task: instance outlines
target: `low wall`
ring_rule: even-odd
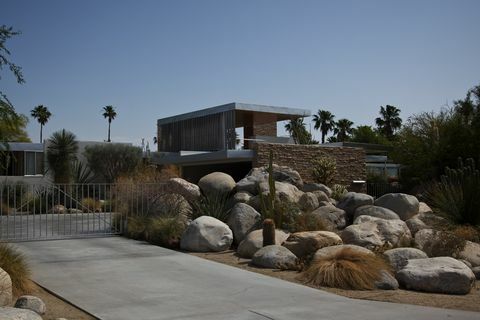
[[[313,183],[311,161],[321,156],[333,157],[336,161],[337,173],[334,179],[334,183],[350,186],[353,180],[366,180],[366,176],[365,153],[364,149],[348,147],[326,147],[319,145],[274,144],[270,143],[258,143],[254,145],[255,155],[253,162],[253,167],[256,167],[268,165],[270,149],[273,151],[273,162],[278,165],[284,166],[288,166],[298,171],[305,183]]]

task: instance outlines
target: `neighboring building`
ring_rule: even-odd
[[[34,184],[44,182],[45,168],[44,144],[40,143],[31,143],[9,142],[6,151],[2,153],[0,161],[1,161],[0,170],[0,179],[8,178],[8,182],[15,182],[20,181]]]
[[[378,144],[363,143],[351,142],[339,142],[335,143],[328,143],[323,145],[326,147],[348,147],[361,148],[365,150],[366,155],[365,159],[367,174],[382,177],[386,177],[390,181],[398,181],[400,174],[401,165],[395,163],[390,159],[388,158],[388,154],[392,149],[392,147],[384,145]]]
[[[363,149],[339,147],[335,150],[325,148],[321,145],[297,145],[291,144],[291,138],[277,137],[277,121],[292,120],[310,116],[310,110],[239,103],[231,103],[157,120],[157,128],[158,152],[152,153],[152,162],[161,165],[178,165],[182,177],[192,182],[196,182],[203,176],[214,171],[220,171],[228,173],[236,180],[243,178],[253,166],[259,166],[267,164],[270,150],[274,153],[275,163],[289,166],[297,170],[306,182],[311,182],[311,161],[320,155],[329,155],[335,157],[340,173],[336,182],[351,185],[354,180],[365,181],[365,154]],[[237,149],[237,140],[244,140],[243,149]],[[243,137],[236,137],[236,129],[243,129]]]

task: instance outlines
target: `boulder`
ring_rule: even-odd
[[[401,219],[405,221],[409,219],[415,215],[419,213],[419,203],[418,199],[414,196],[401,193],[390,193],[382,196],[375,200],[375,205],[382,207],[387,208],[395,212]]]
[[[236,203],[248,203],[252,197],[252,196],[253,195],[246,191],[242,191],[235,193],[235,195],[233,197],[233,201]]]
[[[275,181],[275,185],[276,201],[283,202],[288,202],[297,204],[303,194],[297,187],[293,185],[288,183],[280,182]],[[259,184],[259,191],[266,197],[269,193],[269,185],[267,181],[264,181]]]
[[[475,276],[471,270],[465,264],[450,257],[438,257],[434,258],[414,259],[409,260],[401,270],[397,272],[396,277],[400,284],[407,289],[436,293],[455,294],[468,294],[474,284]]]
[[[291,251],[284,247],[279,245],[269,245],[262,248],[255,252],[252,258],[252,264],[259,267],[287,270],[298,270],[298,259]]]
[[[229,175],[225,173],[221,172],[213,172],[203,177],[199,180],[198,185],[200,189],[205,195],[213,197],[224,196],[230,194],[235,187],[235,180]]]
[[[196,185],[185,180],[181,178],[172,178],[167,181],[166,190],[169,192],[179,194],[183,196],[187,201],[192,202],[197,200],[201,196],[200,188]]]
[[[73,214],[79,214],[84,212],[80,209],[74,208],[68,208],[67,211],[68,213]]]
[[[42,320],[42,317],[36,313],[32,311],[27,309],[23,309],[8,307],[0,307],[0,319],[3,320]]]
[[[261,211],[262,207],[261,202],[261,196],[259,195],[254,195],[256,196],[252,196],[247,203],[249,205],[255,209],[255,210],[260,211]]]
[[[346,248],[353,250],[357,252],[366,254],[370,254],[374,255],[374,254],[371,250],[355,245],[341,244],[343,245],[336,245],[322,248],[316,251],[314,255],[313,259],[317,259],[332,255],[333,255]]]
[[[373,197],[366,194],[353,192],[348,192],[337,204],[337,208],[344,210],[346,213],[347,219],[347,223],[351,223],[353,220],[353,216],[356,209],[361,206],[366,205],[373,205],[374,201]]]
[[[388,220],[392,220],[399,219],[399,217],[396,213],[389,209],[372,205],[365,205],[359,207],[355,210],[353,220],[354,218],[354,220],[360,216],[364,215],[369,216],[380,218]]]
[[[246,191],[254,195],[258,194],[258,186],[261,182],[268,181],[268,167],[260,167],[258,168],[254,168],[248,173],[246,177],[237,182],[236,187],[236,191]],[[274,164],[273,167],[273,177],[275,181],[288,183],[293,185],[301,189],[303,188],[303,182],[298,172],[286,166],[278,166]]]
[[[255,230],[249,233],[245,238],[239,245],[237,249],[237,252],[240,257],[250,259],[254,255],[256,251],[263,247],[263,230]],[[289,234],[277,229],[275,233],[276,245],[281,245],[288,238]]]
[[[360,216],[355,220],[354,224],[349,226],[343,230],[341,237],[344,243],[358,245],[373,250],[381,248],[392,248],[410,245],[412,239],[410,231],[404,221],[400,220],[389,220],[368,216]]]
[[[273,170],[274,180],[276,181],[285,182],[291,184],[295,186],[301,190],[302,189],[304,184],[302,179],[299,173],[291,168],[287,166],[279,166],[275,164],[273,164]]]
[[[464,248],[459,252],[458,257],[467,261],[473,266],[471,267],[476,267],[480,266],[480,244],[474,242],[468,241],[466,241],[465,244]]]
[[[433,214],[433,210],[424,202],[419,202],[419,209],[418,213],[421,214],[425,214],[425,213],[429,214]]]
[[[469,262],[465,260],[461,259],[456,259],[459,261],[463,263],[469,267],[471,269],[473,268],[472,264]]]
[[[344,210],[335,207],[331,205],[327,205],[318,208],[310,214],[314,215],[318,217],[327,224],[330,230],[339,230],[345,228],[346,224],[346,214]]]
[[[226,224],[219,220],[209,216],[201,216],[190,223],[182,235],[180,245],[181,249],[196,252],[217,252],[229,249],[233,241],[233,234],[230,228]]]
[[[305,192],[310,192],[321,191],[325,193],[328,197],[331,197],[332,193],[332,190],[327,186],[323,184],[319,183],[311,183],[309,184],[304,184],[303,187],[302,191]]]
[[[399,288],[399,284],[395,277],[385,270],[381,270],[381,279],[377,281],[375,281],[375,286],[377,289],[384,290],[396,290]]]
[[[327,194],[323,191],[318,190],[316,191],[311,192],[316,196],[318,201],[321,202],[327,202],[331,203],[330,199]]]
[[[8,273],[1,268],[0,269],[0,307],[10,305],[12,302],[12,282],[10,277]]]
[[[452,233],[443,231],[439,231],[431,229],[422,229],[416,233],[414,239],[414,243],[415,247],[423,251],[430,257],[448,256],[458,258],[461,251],[463,251],[466,245],[466,241]]]
[[[250,232],[261,227],[261,215],[253,208],[247,204],[243,203],[236,203],[232,209],[227,223],[231,230],[233,231],[234,241],[237,244],[241,242],[246,236]]]
[[[424,212],[425,213],[420,213],[413,218],[417,218],[423,222],[428,226],[433,227],[438,226],[447,225],[448,223],[447,219],[434,213]]]
[[[429,228],[424,222],[417,217],[418,215],[415,216],[407,220],[406,219],[406,223],[411,232],[412,236],[414,236],[418,231]]]
[[[55,205],[52,209],[52,213],[55,214],[65,214],[67,212],[65,206],[61,205]]]
[[[29,295],[23,295],[25,296],[20,296],[17,300],[15,304],[15,308],[26,309],[32,310],[33,311],[40,315],[44,315],[46,311],[46,307],[44,302],[39,298],[35,296]]]
[[[313,193],[309,192],[305,192],[300,198],[298,203],[301,210],[309,212],[314,210],[319,207],[319,202],[317,196]]]
[[[471,269],[475,276],[477,280],[480,280],[480,267],[474,267]]]
[[[396,249],[391,249],[384,252],[383,254],[386,258],[392,267],[396,272],[405,266],[410,259],[417,259],[428,258],[427,254],[419,249],[413,248],[394,248]]]
[[[319,249],[330,246],[342,244],[341,238],[335,233],[327,231],[307,231],[303,232],[299,232],[291,234],[288,238],[282,245],[287,248],[299,258],[304,258],[315,253]]]

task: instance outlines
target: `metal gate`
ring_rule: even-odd
[[[0,241],[15,241],[44,240],[93,237],[119,235],[123,232],[128,215],[141,214],[144,210],[144,194],[148,194],[152,187],[147,185],[85,184],[40,185],[14,184],[1,183],[0,188]]]

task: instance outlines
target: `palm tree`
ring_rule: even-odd
[[[107,142],[111,142],[110,135],[110,129],[112,120],[114,120],[117,115],[113,106],[109,105],[103,108],[104,113],[103,114],[104,118],[108,118],[108,137]]]
[[[353,122],[349,120],[344,118],[339,120],[335,123],[334,133],[336,134],[336,141],[341,142],[346,141],[349,137],[350,133],[351,135],[353,131],[352,125],[353,127]]]
[[[380,108],[380,113],[381,117],[376,118],[376,124],[380,133],[381,133],[390,140],[392,139],[395,131],[401,127],[402,120],[399,116],[401,110],[395,107],[387,104],[385,109],[382,105]]]
[[[31,116],[38,121],[41,127],[40,128],[40,144],[43,140],[43,127],[48,121],[52,114],[51,113],[48,109],[48,108],[42,105],[38,105],[38,106],[31,110]]]
[[[296,118],[298,119],[293,119],[288,122],[285,126],[285,130],[290,134],[296,144],[318,144],[318,141],[314,140],[311,135],[307,130],[305,126],[304,119],[302,118]]]
[[[68,184],[71,180],[73,163],[76,159],[76,155],[78,150],[78,143],[76,140],[76,136],[72,133],[64,129],[60,131],[54,132],[49,140],[49,143],[47,149],[47,160],[49,167],[49,169],[53,171],[54,181],[56,183],[63,183]]]
[[[321,132],[321,139],[322,145],[325,141],[325,137],[328,133],[328,132],[333,130],[335,126],[335,124],[334,120],[335,116],[328,111],[324,110],[318,110],[317,115],[316,113],[313,117],[314,125],[314,129],[318,130],[319,128]]]

